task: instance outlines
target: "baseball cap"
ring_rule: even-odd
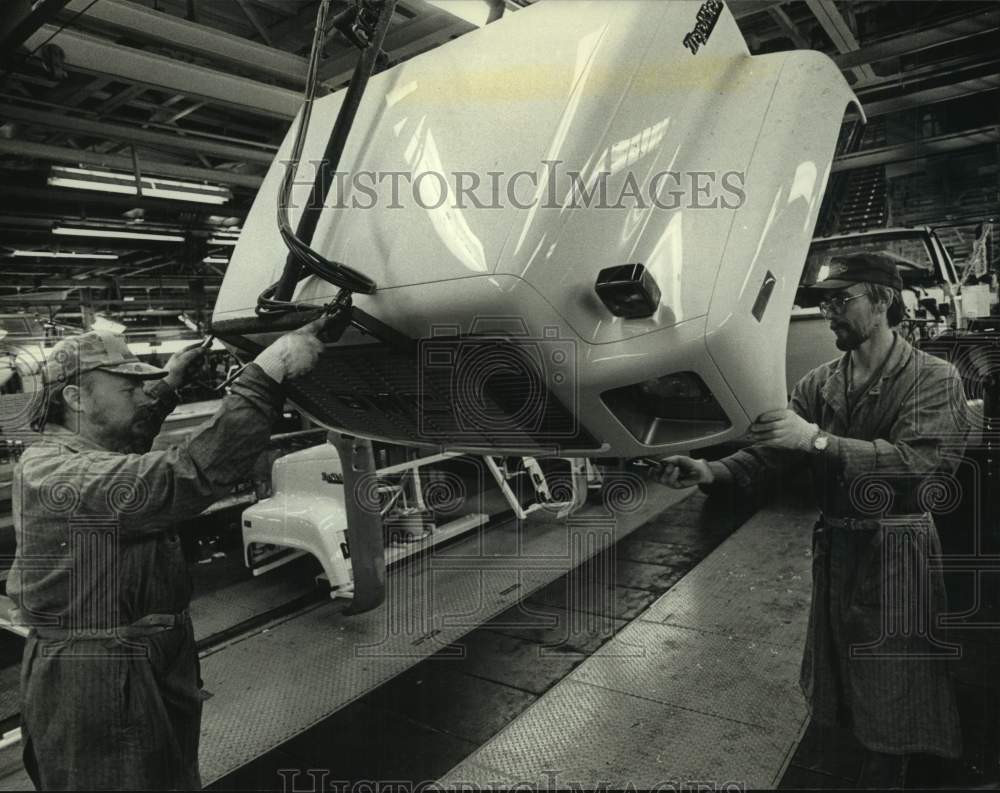
[[[63,339],[51,351],[45,365],[45,385],[52,386],[83,373],[98,369],[112,373],[143,379],[161,378],[169,374],[166,370],[141,362],[129,349],[124,338],[106,331],[92,331],[80,335]]]
[[[903,286],[901,277],[898,270],[897,261],[906,262],[886,252],[860,252],[841,256],[834,256],[830,261],[826,278],[804,288],[811,290],[833,290],[842,289],[857,283],[870,283],[886,286],[900,291]]]

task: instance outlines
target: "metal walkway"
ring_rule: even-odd
[[[653,788],[660,784],[693,789],[700,783],[719,787],[736,784],[742,788],[776,788],[805,727],[806,707],[797,682],[806,628],[811,581],[809,540],[812,511],[776,507],[757,514],[663,596],[513,722],[439,781],[445,788],[474,789],[535,785],[538,789]]]
[[[293,737],[338,709],[444,647],[535,590],[586,560],[687,494],[653,487],[642,504],[612,521],[604,507],[588,507],[566,522],[536,513],[522,531],[517,523],[490,529],[410,561],[389,574],[386,606],[373,612],[348,618],[340,614],[343,603],[326,602],[208,655],[202,659],[202,676],[212,697],[206,702],[203,722],[201,768],[205,785]]]
[[[498,733],[490,728],[462,754],[468,758],[443,777],[444,784],[534,782],[550,786],[649,785],[665,781],[731,781],[754,786],[775,786],[798,739],[805,712],[796,683],[809,591],[808,527],[811,514],[781,508],[759,513],[679,581],[651,565],[639,565],[641,580],[623,579],[609,590],[585,585],[583,589],[637,595],[636,585],[672,587],[660,600],[643,600],[628,618],[640,614],[553,688],[539,682],[542,696]],[[201,671],[211,698],[205,703],[201,764],[204,784],[230,779],[233,771],[288,744],[368,692],[388,690],[383,684],[432,655],[440,659],[462,646],[458,640],[499,613],[556,598],[557,579],[592,558],[609,585],[630,567],[607,568],[611,545],[645,524],[629,541],[633,553],[683,555],[686,546],[647,542],[650,529],[661,542],[690,533],[673,522],[702,523],[702,497],[681,503],[690,493],[649,485],[644,498],[623,501],[617,522],[603,506],[589,506],[566,522],[540,511],[524,522],[493,527],[401,565],[390,572],[387,605],[369,614],[345,618],[341,601],[322,601],[207,651]],[[239,586],[264,585],[235,612],[226,605],[225,589],[203,598],[198,634],[210,634],[274,598],[266,577]],[[602,613],[608,604],[577,601],[572,585],[565,594],[570,614]],[[318,755],[335,768],[344,762],[334,744],[323,744]],[[20,789],[29,784],[22,772],[2,779],[0,789]],[[568,664],[563,657],[540,658],[532,667]],[[357,715],[350,706],[340,721],[350,726]],[[278,590],[297,586],[273,581]]]

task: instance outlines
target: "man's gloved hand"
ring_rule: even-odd
[[[659,461],[659,465],[650,472],[650,476],[656,481],[676,489],[681,489],[701,484],[711,484],[716,480],[706,461],[679,455],[674,455]]]
[[[164,367],[169,374],[162,380],[176,390],[186,384],[195,365],[203,360],[206,350],[201,342],[197,342],[173,354]]]
[[[811,449],[813,440],[819,432],[818,426],[807,421],[790,409],[782,409],[763,413],[750,427],[749,434],[754,442],[778,448],[807,451]]]
[[[305,374],[315,366],[323,349],[323,343],[318,339],[318,335],[327,323],[328,317],[324,316],[279,338],[256,357],[255,361],[265,372],[268,376],[278,382]]]

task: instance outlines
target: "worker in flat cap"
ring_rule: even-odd
[[[17,550],[6,588],[28,633],[22,667],[22,735],[25,766],[38,789],[199,789],[198,748],[203,695],[193,630],[188,611],[192,587],[177,531],[177,522],[196,515],[247,477],[284,405],[281,382],[309,371],[320,354],[322,319],[279,338],[240,373],[215,415],[180,445],[151,452],[151,444],[165,417],[177,403],[176,391],[199,352],[196,348],[174,355],[162,369],[138,361],[120,336],[95,331],[58,342],[45,366],[46,398],[35,425],[43,434],[23,455],[13,478],[13,507]]]
[[[860,787],[903,787],[909,755],[920,752],[955,758],[962,751],[956,704],[935,617],[947,609],[942,574],[933,570],[928,560],[942,553],[930,509],[934,499],[927,485],[952,476],[964,449],[967,425],[962,384],[952,364],[915,349],[893,329],[902,319],[901,281],[893,256],[879,251],[832,258],[823,280],[809,287],[844,355],[812,370],[795,387],[787,408],[764,413],[750,426],[751,446],[713,463],[682,456],[667,457],[657,474],[660,481],[675,487],[728,484],[751,498],[791,467],[811,469],[821,512],[813,531],[813,594],[800,680],[815,722],[825,727],[849,729],[867,750]]]

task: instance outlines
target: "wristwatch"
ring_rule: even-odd
[[[829,442],[829,438],[821,429],[817,428],[817,432],[811,443],[812,449],[818,452],[823,452],[828,448]]]

